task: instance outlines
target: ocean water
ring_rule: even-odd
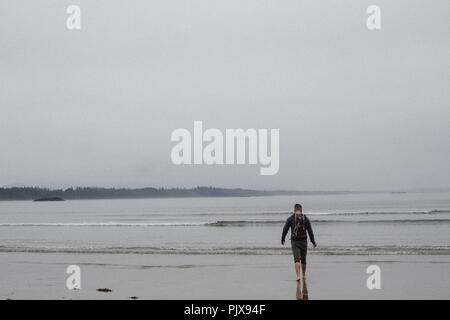
[[[187,254],[194,255],[279,255],[290,254],[289,246],[280,247],[281,228],[296,202],[302,203],[306,215],[310,218],[319,247],[310,253],[320,255],[450,255],[450,193],[385,193],[363,194],[226,198],[146,199],[109,200],[84,200],[60,202],[40,202],[22,201],[0,202],[0,253],[12,252],[57,253],[167,255]]]
[[[0,299],[127,299],[133,295],[143,299],[294,299],[298,294],[289,243],[284,247],[280,245],[282,228],[295,203],[302,203],[305,213],[311,219],[318,247],[308,251],[308,290],[310,299],[450,299],[450,193],[434,193],[369,194],[223,198],[97,200],[53,202],[11,201],[0,203]],[[82,289],[74,291],[66,289],[66,267],[73,264],[79,265],[82,271]],[[367,290],[367,266],[377,264],[382,269],[382,290]],[[112,288],[110,293],[99,293],[97,288]]]

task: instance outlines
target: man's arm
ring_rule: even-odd
[[[309,219],[308,217],[307,223],[308,221],[307,226],[307,231],[311,242],[312,242],[315,248],[317,245],[315,241],[314,235],[310,220]]]
[[[286,221],[284,226],[283,229],[281,240],[281,243],[284,244],[285,242],[285,238],[289,229],[291,225],[291,217],[289,217]]]

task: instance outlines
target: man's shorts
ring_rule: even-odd
[[[291,240],[291,244],[295,262],[301,262],[301,264],[306,264],[307,246],[307,241],[305,241]]]

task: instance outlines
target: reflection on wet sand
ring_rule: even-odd
[[[303,280],[303,281],[297,281],[296,298],[298,300],[309,300],[308,291],[306,281],[307,280]],[[304,284],[302,285],[301,286],[301,282]]]

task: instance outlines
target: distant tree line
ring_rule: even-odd
[[[119,188],[80,187],[64,189],[53,189],[33,187],[11,187],[9,188],[0,188],[0,200],[32,200],[46,196],[59,197],[67,200],[84,199],[102,199],[133,198],[165,198],[204,197],[239,197],[262,196],[289,195],[324,194],[331,194],[350,193],[345,191],[286,191],[282,190],[274,191],[266,191],[237,188],[233,189],[210,187],[182,188],[151,188],[153,187],[135,189]]]

